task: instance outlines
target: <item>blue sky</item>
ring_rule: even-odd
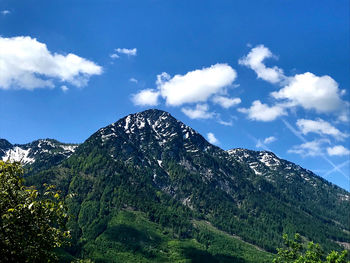
[[[0,0],[0,137],[8,139],[12,143],[26,143],[39,138],[55,138],[64,142],[82,142],[96,130],[111,123],[128,114],[151,108],[164,109],[224,149],[240,147],[258,150],[271,150],[280,157],[295,162],[349,191],[350,158],[349,99],[350,89],[349,4],[347,0],[329,1],[230,1],[147,0],[143,1],[9,1]]]

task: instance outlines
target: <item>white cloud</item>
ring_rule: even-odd
[[[243,113],[248,114],[248,118],[252,120],[263,121],[267,122],[268,121],[272,121],[276,119],[278,117],[287,114],[283,108],[282,106],[277,105],[270,107],[267,105],[262,103],[258,100],[257,100],[255,101],[254,101],[251,107],[247,109],[248,108],[239,108],[238,111]]]
[[[138,80],[132,77],[132,78],[129,79],[130,82],[138,83]]]
[[[161,95],[166,101],[167,104],[173,106],[178,106],[187,103],[205,102],[213,95],[224,91],[224,88],[232,84],[236,77],[236,71],[226,64],[215,64],[213,66],[188,72],[184,75],[176,75],[171,78],[170,75],[165,72],[157,76],[157,86],[160,91]]]
[[[302,133],[305,135],[309,133],[316,133],[322,135],[330,135],[334,137],[335,139],[342,140],[347,137],[348,137],[348,135],[343,133],[329,123],[321,119],[314,120],[300,119],[296,123]]]
[[[124,54],[128,56],[136,56],[137,54],[137,49],[135,48],[131,49],[123,48],[119,48],[115,49],[116,52],[120,54]]]
[[[209,143],[214,144],[219,144],[219,141],[218,140],[213,133],[209,132],[207,135],[207,140],[208,138]]]
[[[131,49],[123,48],[116,48],[118,49],[114,49],[115,53],[113,53],[109,56],[111,57],[109,58],[116,59],[120,58],[120,54],[123,54],[128,56],[128,57],[132,56],[136,56],[137,54],[137,49],[135,48]]]
[[[66,85],[62,85],[61,88],[61,89],[63,92],[67,92],[69,89]]]
[[[276,99],[286,100],[289,107],[300,106],[308,110],[313,109],[320,113],[327,113],[342,110],[346,104],[342,101],[341,96],[344,92],[338,89],[338,83],[329,76],[317,76],[309,72],[302,74],[298,74],[293,77],[289,78],[289,84],[283,88],[276,92],[272,92],[271,95]]]
[[[272,136],[268,137],[264,139],[264,144],[269,144],[277,140],[276,137]]]
[[[132,95],[132,100],[135,105],[140,106],[153,106],[158,105],[158,102],[159,92],[155,90],[151,89],[144,89],[137,93]]]
[[[272,136],[265,138],[262,142],[259,138],[257,141],[256,146],[258,148],[262,148],[266,149],[270,151],[268,147],[265,145],[267,145],[277,140],[274,136]]]
[[[110,55],[110,58],[115,59],[119,58],[120,56],[118,54],[114,53]]]
[[[266,58],[276,58],[269,49],[262,45],[252,48],[248,55],[239,60],[239,64],[244,65],[255,71],[259,78],[260,78],[271,83],[276,83],[284,87],[278,91],[272,92],[270,95],[275,99],[277,104],[285,109],[285,110],[297,107],[301,107],[307,110],[314,110],[319,113],[337,113],[339,121],[345,122],[349,121],[348,114],[349,102],[343,101],[341,97],[345,94],[345,90],[340,90],[336,81],[329,76],[317,76],[312,73],[308,72],[301,74],[297,74],[293,76],[285,76],[282,69],[275,67],[269,68],[263,63]]]
[[[350,150],[341,145],[337,145],[333,147],[328,147],[327,150],[328,155],[333,156],[339,156],[350,155]]]
[[[283,80],[285,77],[283,73],[283,70],[275,66],[271,68],[267,67],[263,63],[263,61],[267,58],[276,58],[271,52],[270,50],[263,45],[259,45],[252,49],[251,50],[248,54],[248,55],[242,58],[238,61],[240,65],[243,65],[248,67],[255,71],[258,77],[266,81],[273,83],[277,83]]]
[[[326,139],[318,139],[320,140],[315,140],[308,142],[302,143],[304,144],[294,146],[289,150],[287,151],[290,153],[295,153],[305,157],[306,156],[323,156],[323,144],[327,143],[328,145],[330,142],[330,141]]]
[[[213,102],[222,106],[223,108],[227,109],[233,106],[237,105],[241,103],[241,99],[239,98],[230,98],[222,96],[216,95],[218,96],[213,97]]]
[[[11,12],[8,10],[3,10],[2,9],[1,14],[5,16],[5,15],[9,15]]]
[[[102,68],[93,62],[71,53],[67,55],[63,55],[55,53],[53,54],[48,50],[45,44],[39,42],[34,38],[21,36],[9,38],[4,38],[0,36],[0,89],[26,89],[31,90],[37,88],[49,87],[54,88],[54,80],[69,83],[76,86],[81,87],[86,85],[91,75],[100,75],[102,72]]]
[[[218,123],[223,125],[226,126],[233,126],[233,121],[232,120],[228,121],[225,121],[219,118],[217,121]]]
[[[213,117],[214,115],[214,113],[208,111],[209,108],[207,104],[197,104],[195,108],[182,108],[181,111],[190,118],[193,119],[208,119]]]

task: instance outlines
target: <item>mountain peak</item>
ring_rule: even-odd
[[[146,139],[145,135],[149,136],[151,134],[158,141],[162,141],[161,145],[176,135],[186,139],[195,134],[199,135],[198,133],[188,126],[179,121],[168,112],[156,109],[149,109],[144,111],[127,115],[116,122],[101,129],[97,132],[102,138],[102,142],[110,139],[110,138],[127,135],[131,141],[137,141]]]

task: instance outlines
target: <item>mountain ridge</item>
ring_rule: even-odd
[[[349,193],[295,164],[279,158],[274,153],[263,151],[254,151],[238,148],[226,151],[207,142],[203,136],[168,113],[159,110],[153,109],[129,115],[96,131],[83,143],[76,147],[69,156],[62,154],[60,160],[53,159],[52,163],[46,159],[45,165],[39,166],[35,163],[27,163],[31,172],[26,176],[30,182],[39,186],[42,182],[57,183],[64,193],[76,196],[67,204],[72,217],[69,223],[75,242],[80,245],[74,253],[93,255],[100,238],[104,236],[114,218],[128,207],[146,214],[148,220],[159,225],[161,229],[169,228],[176,238],[196,237],[198,241],[203,242],[203,229],[199,230],[193,225],[192,220],[206,220],[218,229],[232,235],[237,235],[245,241],[271,252],[280,244],[282,233],[301,233],[305,238],[322,244],[327,250],[340,248],[338,242],[348,242],[350,226],[346,213],[349,208]],[[113,241],[113,246],[119,246],[119,241]],[[4,149],[10,145],[0,142]]]

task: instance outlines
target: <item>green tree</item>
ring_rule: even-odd
[[[20,163],[13,163],[0,161],[0,248],[1,262],[56,262],[57,258],[54,252],[55,248],[60,247],[66,243],[69,233],[64,227],[67,216],[65,207],[59,192],[55,191],[54,186],[45,186],[45,190],[41,195],[37,190],[32,187],[26,187],[23,183],[23,170]]]
[[[319,244],[316,244],[312,242],[309,242],[306,249],[303,247],[301,240],[301,236],[295,233],[294,240],[289,240],[287,234],[284,234],[283,237],[285,248],[277,248],[277,252],[278,252],[276,257],[273,261],[273,263],[350,263],[350,262],[346,260],[347,254],[346,250],[340,253],[335,251],[333,251],[324,259],[322,250]]]

